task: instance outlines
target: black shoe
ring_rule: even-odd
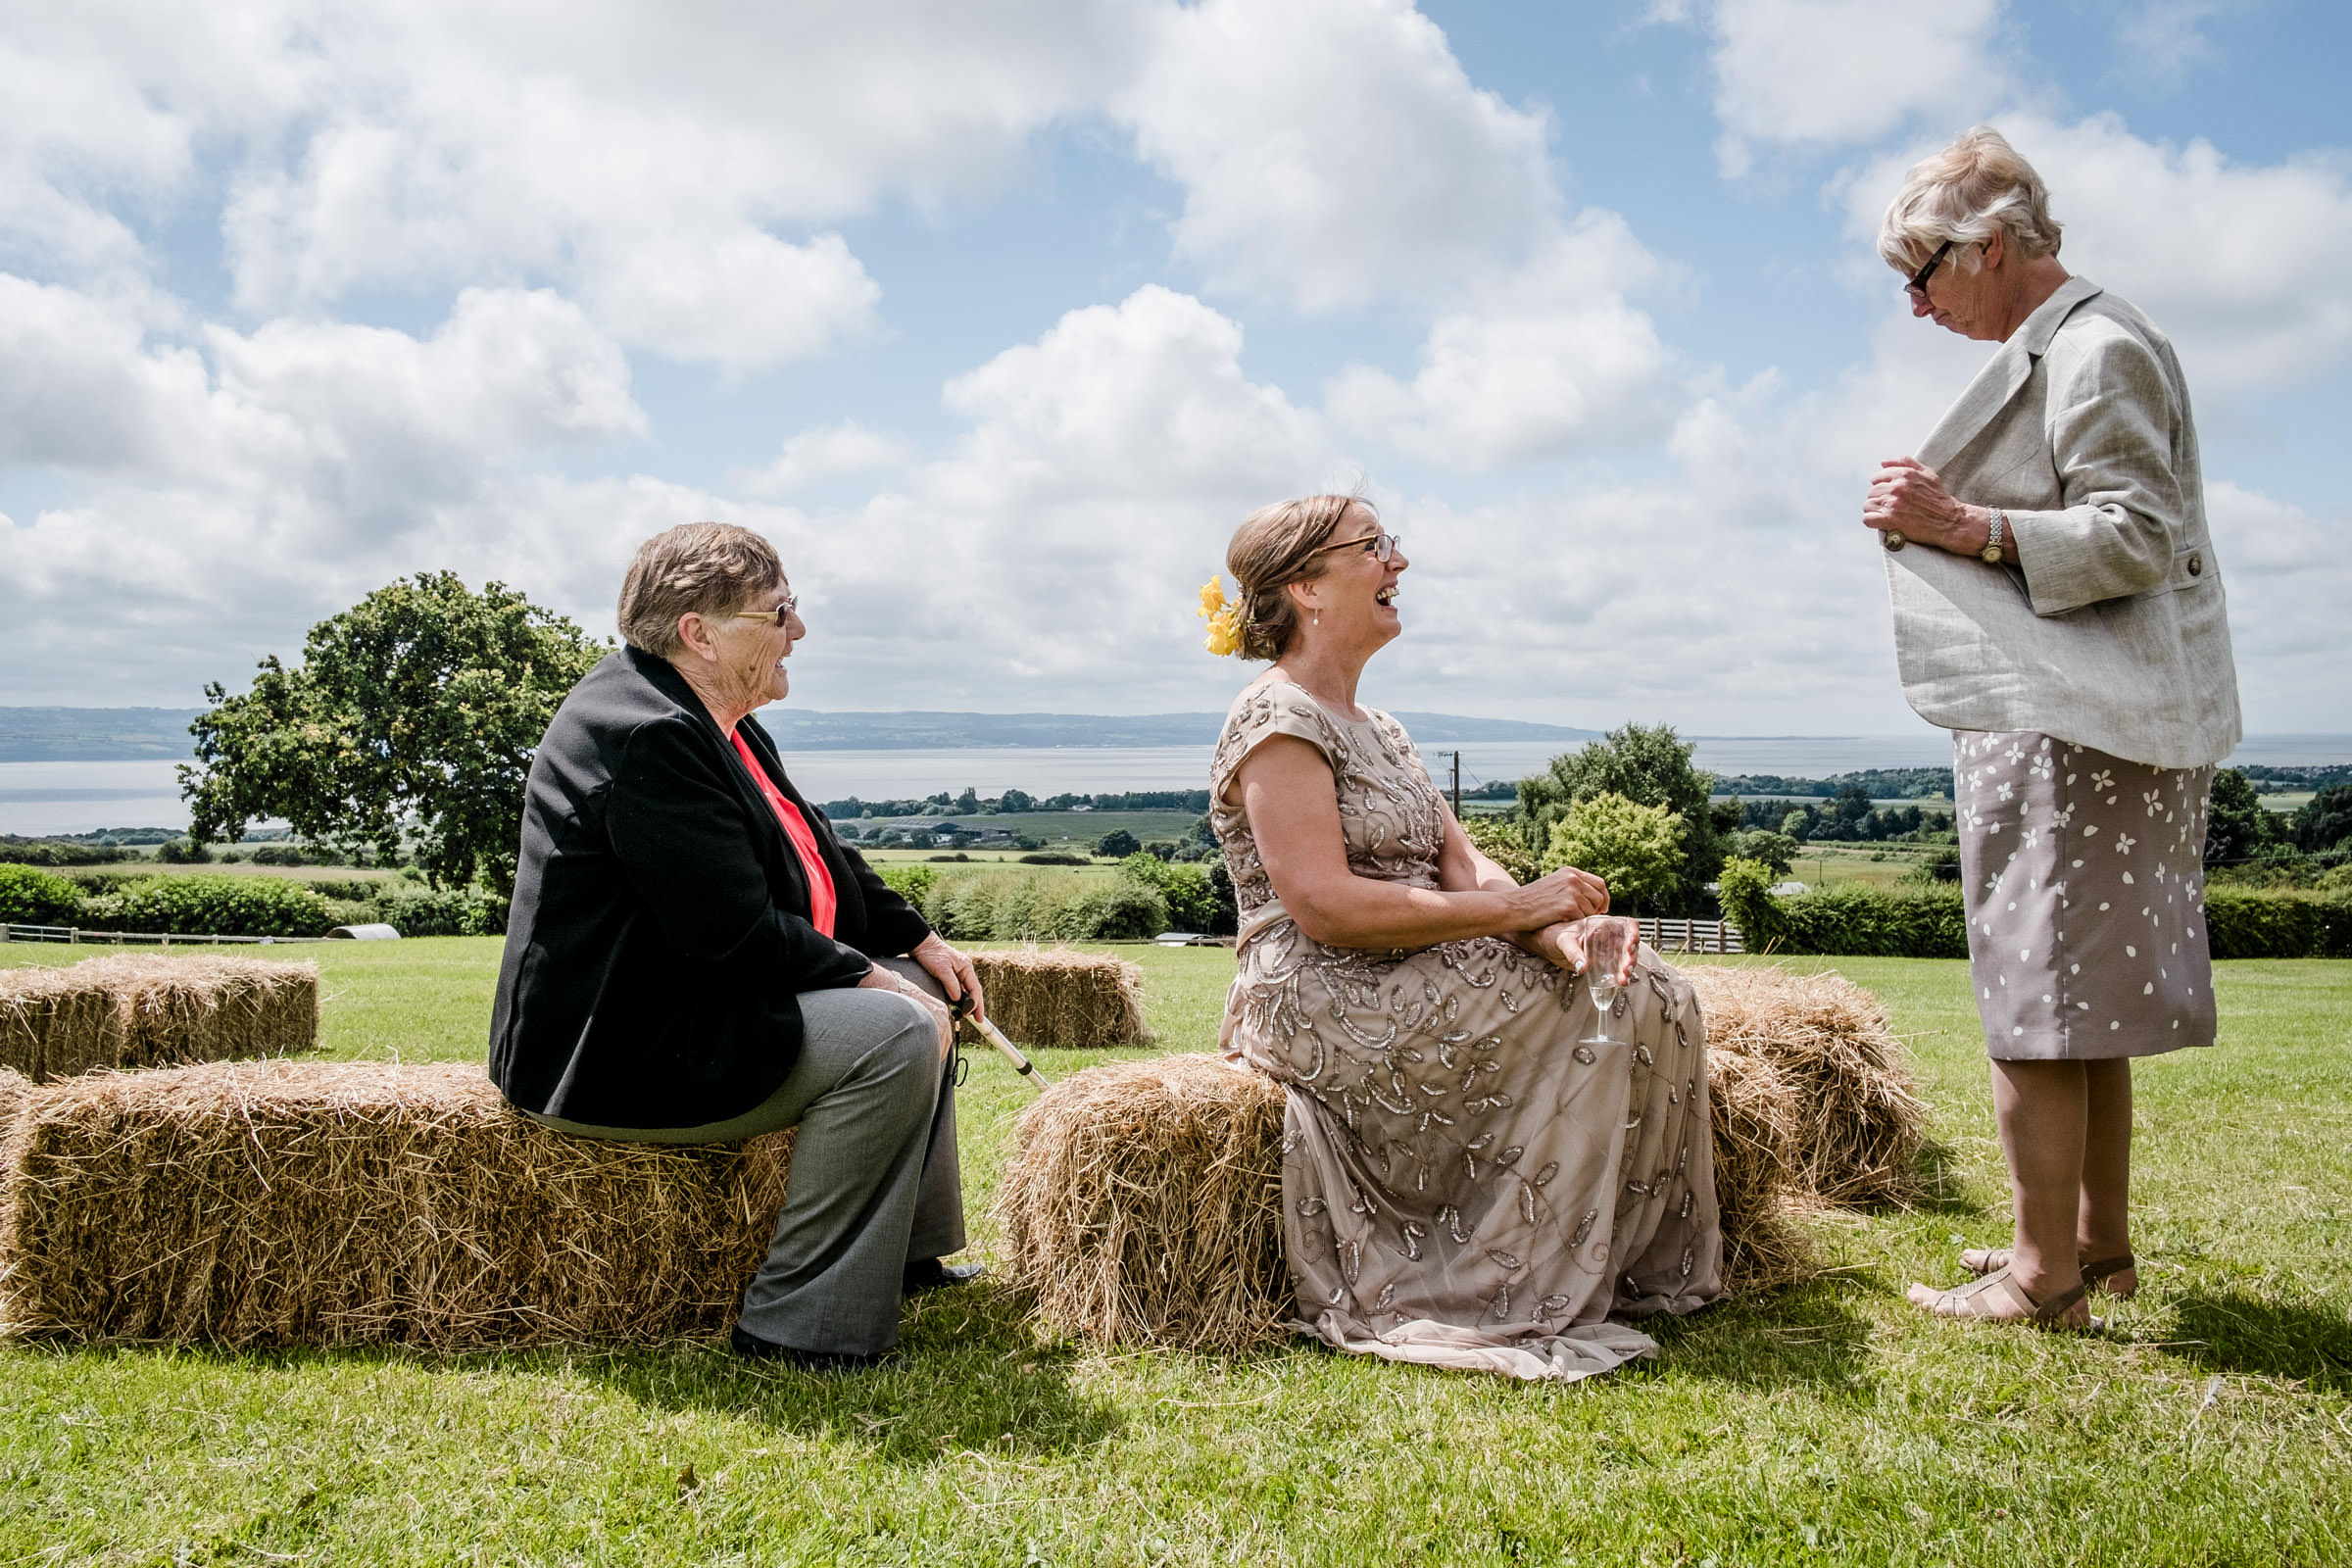
[[[988,1273],[985,1263],[946,1264],[936,1257],[908,1262],[903,1274],[903,1293],[912,1295],[945,1287],[970,1284]]]
[[[737,1326],[732,1331],[730,1346],[736,1354],[750,1360],[768,1360],[809,1371],[853,1371],[865,1369],[880,1362],[884,1357],[877,1353],[836,1352],[807,1349],[771,1342]]]

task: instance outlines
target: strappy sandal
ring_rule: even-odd
[[[2087,1289],[2082,1284],[2038,1303],[2016,1283],[2005,1266],[1958,1289],[1937,1293],[1930,1300],[1917,1303],[1937,1317],[1988,1322],[2013,1322],[2057,1332],[2102,1332],[2105,1326],[2104,1320],[2093,1314],[2082,1325],[2068,1321],[2065,1315],[2085,1298]],[[2003,1300],[2014,1310],[2002,1311],[1996,1308]]]
[[[2121,1299],[2137,1291],[2136,1281],[2132,1292],[2117,1292],[2106,1286],[2106,1281],[2117,1274],[2136,1270],[2136,1258],[2128,1252],[2115,1257],[2081,1263],[2081,1272],[2086,1288],[2098,1288]],[[1982,1277],[2007,1268],[2012,1260],[2012,1249],[1970,1249],[1959,1252],[1960,1265],[1969,1273]]]

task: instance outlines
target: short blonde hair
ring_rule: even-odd
[[[2062,226],[2050,214],[2048,189],[2035,171],[1996,129],[1979,124],[1941,151],[1913,167],[1883,220],[1877,247],[1883,259],[1899,271],[1913,272],[1947,239],[1957,246],[1978,246],[1998,230],[2006,235],[2006,247],[2023,261],[2055,256],[2060,250]],[[1981,264],[1981,254],[1953,255],[1950,262],[1973,273]]]
[[[1378,514],[1362,496],[1326,494],[1296,499],[1262,508],[1243,522],[1229,543],[1226,564],[1238,583],[1241,616],[1242,658],[1275,660],[1286,652],[1298,628],[1298,609],[1282,588],[1289,584],[1320,577],[1325,565],[1317,550],[1330,539],[1352,507]]]
[[[778,554],[766,539],[748,529],[711,520],[679,525],[648,539],[639,547],[624,579],[617,607],[618,629],[628,645],[662,658],[673,657],[683,645],[677,630],[679,618],[690,611],[711,618],[746,607],[753,597],[786,580]]]

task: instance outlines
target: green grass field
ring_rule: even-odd
[[[2141,1294],[2100,1338],[1930,1323],[1900,1299],[1909,1279],[1951,1280],[1954,1244],[2001,1241],[2004,1186],[1962,964],[1856,958],[1832,962],[1888,1002],[1936,1110],[1936,1198],[1910,1211],[1828,1217],[1816,1227],[1835,1270],[1812,1284],[1662,1328],[1663,1357],[1579,1387],[1527,1387],[1281,1348],[1237,1359],[1041,1343],[991,1286],[927,1297],[908,1313],[901,1361],[847,1380],[750,1368],[700,1343],[619,1354],[593,1347],[450,1358],[389,1351],[0,1348],[0,1563],[1194,1564],[1589,1563],[2312,1564],[2352,1562],[2352,964],[2283,960],[2220,965],[2225,1047],[2147,1062],[2139,1073]],[[479,1054],[498,945],[489,939],[308,947],[327,976],[323,1048],[333,1057],[466,1058]],[[1162,1050],[1204,1048],[1232,963],[1223,950],[1118,949],[1145,965]],[[983,1056],[964,1091],[966,1196],[982,1215],[1027,1090]],[[71,961],[79,950],[4,947],[0,963]],[[1040,1063],[1058,1075],[1091,1058],[1046,1052]]]

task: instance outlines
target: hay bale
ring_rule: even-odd
[[[1064,948],[1023,949],[970,954],[980,978],[991,1018],[1002,1031],[1016,1042],[1044,1048],[1100,1048],[1144,1044],[1152,1038],[1143,1013],[1141,965],[1114,956],[1083,953]]]
[[[1293,1311],[1280,1207],[1284,1093],[1274,1081],[1204,1054],[1089,1067],[1056,1086],[1024,1111],[994,1211],[1004,1233],[1006,1283],[1033,1296],[1035,1316],[1056,1333],[1107,1343],[1152,1343],[1211,1350],[1234,1349],[1278,1338]],[[1786,1075],[1763,1058],[1729,1055],[1710,1059],[1709,1090],[1729,1291],[1749,1295],[1802,1278],[1814,1267],[1811,1250],[1791,1222],[1799,1101]]]
[[[1683,970],[1698,995],[1711,1051],[1768,1059],[1785,1074],[1799,1100],[1801,1130],[1796,1156],[1800,1184],[1826,1203],[1841,1204],[1903,1200],[1914,1190],[1911,1166],[1924,1139],[1928,1107],[1918,1096],[1904,1051],[1888,1028],[1886,1011],[1870,993],[1834,972],[1800,977],[1772,966],[1692,965]]]
[[[1788,1284],[1815,1271],[1814,1252],[1790,1219],[1807,1196],[1795,1184],[1800,1165],[1800,1099],[1786,1074],[1766,1058],[1709,1049],[1708,1085],[1716,1193],[1724,1242],[1724,1283],[1728,1295],[1751,1295]]]
[[[782,1200],[791,1134],[771,1134],[740,1146],[665,1147],[567,1139],[514,1113],[474,1064],[234,1062],[134,1073],[98,1073],[25,1089],[0,1151],[0,1332],[86,1340],[201,1341],[234,1346],[399,1343],[442,1348],[560,1340],[643,1339],[724,1330],[765,1247]]]
[[[1284,1091],[1268,1078],[1202,1054],[1090,1067],[1055,1086],[1019,1117],[1016,1150],[994,1205],[1004,1234],[1006,1282],[1034,1296],[1036,1315],[1056,1332],[1111,1343],[1154,1343],[1205,1349],[1234,1349],[1276,1337],[1291,1312],[1291,1286],[1284,1254],[1280,1190]]]
[[[93,958],[67,967],[31,966],[0,971],[0,1064],[16,1068],[37,1083],[101,1067],[130,1068],[286,1054],[315,1048],[318,1014],[318,977],[316,964],[217,956],[133,954]]]

